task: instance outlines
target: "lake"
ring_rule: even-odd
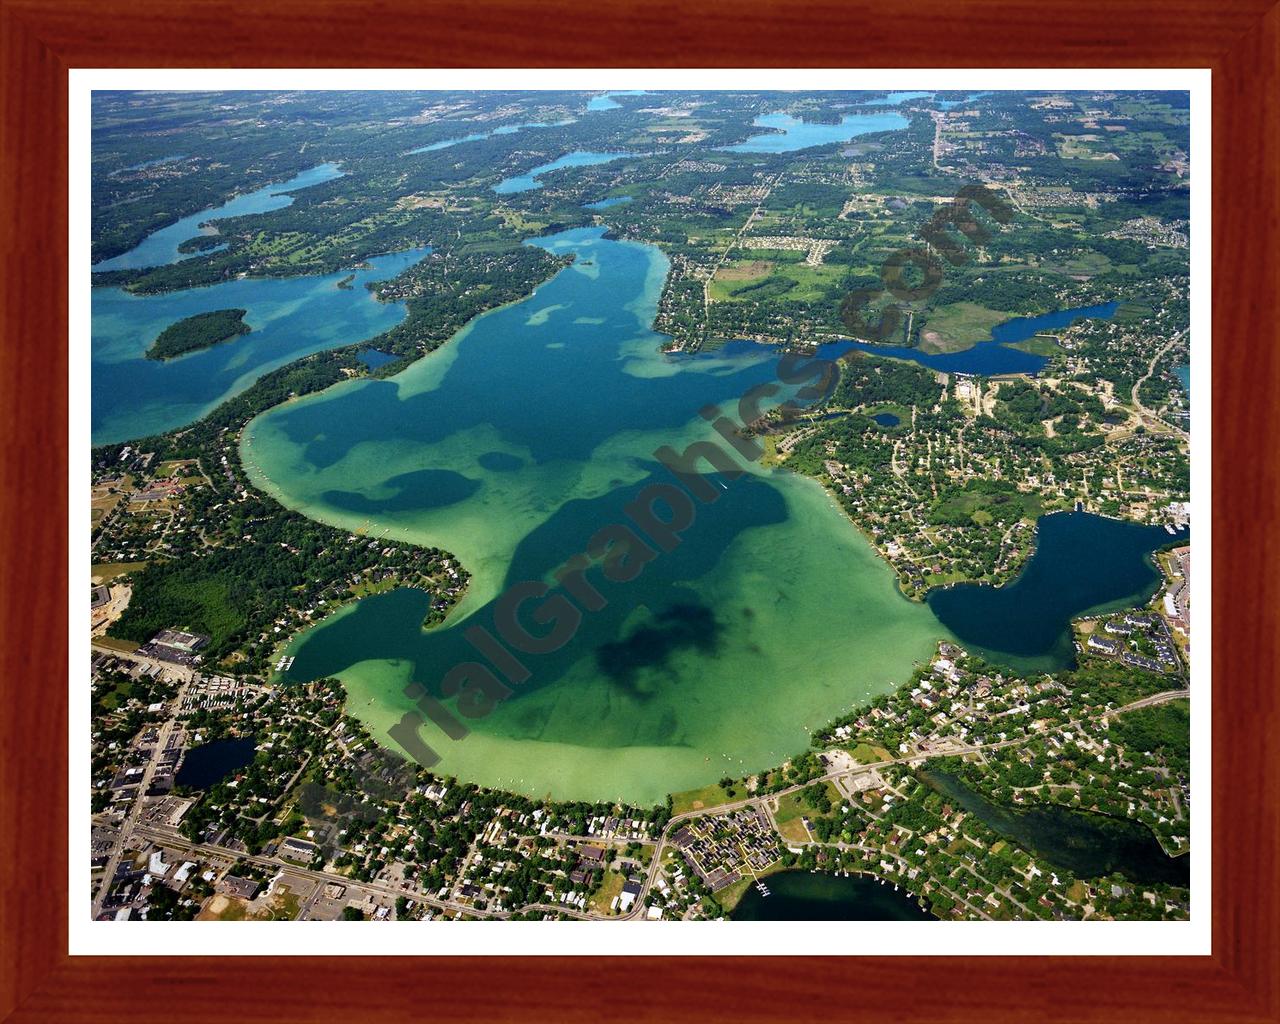
[[[1081,512],[1058,512],[1039,518],[1034,553],[1015,581],[1001,587],[967,583],[931,590],[926,601],[939,619],[964,645],[990,659],[1025,670],[1052,670],[1072,667],[1075,662],[1070,620],[1083,614],[1144,604],[1156,590],[1162,578],[1151,558],[1153,552],[1168,545],[1188,543],[1188,529],[1171,535],[1161,526],[1147,526]]]
[[[233,279],[216,285],[155,295],[138,295],[116,288],[96,288],[92,290],[91,423],[93,445],[112,443],[163,432],[194,422],[268,372],[309,353],[351,344],[377,335],[399,323],[405,315],[404,304],[380,302],[364,287],[367,283],[395,276],[431,250],[423,248],[371,258],[367,268],[315,277]],[[146,359],[145,352],[165,327],[192,314],[242,307],[251,332],[230,342],[165,361]],[[351,276],[350,287],[337,286]]]
[[[755,921],[937,921],[936,917],[921,907],[916,897],[892,884],[862,875],[845,876],[800,870],[785,870],[768,876],[763,880],[771,895],[764,897],[753,883],[729,916],[732,920]]]
[[[883,427],[890,428],[898,426],[900,422],[899,417],[894,414],[885,412],[875,414],[871,416],[874,422]]]
[[[913,347],[884,345],[856,341],[854,347],[871,354],[912,361],[937,371],[988,376],[1004,374],[1037,374],[1048,363],[1048,357],[1023,351],[1009,346],[1029,339],[1038,334],[1064,329],[1080,318],[1110,319],[1118,308],[1118,303],[1110,303],[1068,309],[1031,317],[1014,318],[993,327],[990,340],[978,342],[969,348],[953,353],[930,354]]]
[[[614,96],[632,96],[649,95],[645,90],[613,90],[594,97],[587,104],[587,111],[598,111],[618,109],[622,105],[613,100]]]
[[[542,182],[536,179],[543,175],[564,168],[597,165],[628,157],[633,154],[623,152],[603,153],[584,151],[575,151],[564,155],[549,163],[538,166],[522,175],[507,178],[495,185],[493,191],[499,194],[510,194],[542,187]]]
[[[139,269],[170,264],[225,248],[221,246],[198,253],[180,254],[178,245],[203,233],[200,226],[205,222],[267,212],[286,207],[294,201],[291,193],[343,176],[336,164],[324,163],[302,172],[288,181],[271,184],[236,197],[223,204],[183,218],[150,234],[132,250],[94,265],[92,269],[98,271]]]
[[[348,708],[381,743],[411,704],[402,691],[412,677],[436,690],[445,671],[476,656],[462,635],[472,625],[492,625],[498,595],[518,580],[545,580],[606,524],[626,522],[624,508],[646,484],[673,480],[653,453],[717,436],[697,412],[712,402],[734,410],[739,395],[776,377],[777,353],[761,346],[675,359],[659,351],[664,338],[650,330],[668,265],[657,247],[605,238],[601,227],[539,238],[536,244],[578,260],[527,298],[476,319],[437,351],[389,379],[354,381],[269,411],[250,423],[241,439],[244,463],[253,481],[292,508],[346,529],[442,547],[454,553],[473,574],[467,596],[442,627],[421,629],[429,598],[417,590],[398,590],[353,603],[290,642],[291,680],[338,675],[351,693]],[[946,634],[927,607],[902,598],[892,573],[818,484],[794,474],[753,468],[739,480],[716,479],[720,499],[702,506],[675,549],[656,558],[630,583],[597,582],[607,606],[585,614],[574,638],[559,650],[527,659],[532,677],[487,716],[466,721],[471,734],[456,742],[429,723],[420,736],[444,757],[438,769],[475,783],[570,799],[659,802],[668,794],[773,765],[809,745],[809,731],[851,706],[897,686]]]
[[[374,369],[394,361],[400,357],[394,354],[370,348],[365,348],[356,352],[357,358],[369,369]]]
[[[771,132],[750,137],[744,142],[723,148],[730,152],[775,154],[847,141],[858,136],[871,133],[906,128],[910,121],[900,113],[884,113],[845,115],[838,124],[823,124],[806,121],[781,113],[756,116],[753,124],[757,127],[776,129]]]
[[[1169,857],[1154,834],[1143,823],[1051,804],[1009,807],[992,802],[952,774],[932,768],[920,771],[921,780],[974,815],[994,831],[1018,843],[1057,869],[1069,871],[1078,878],[1095,879],[1118,872],[1138,884],[1166,883],[1185,887],[1189,885],[1190,856]]]
[[[535,122],[500,126],[491,130],[450,138],[409,150],[405,155],[414,155],[438,151],[468,142],[477,141],[496,136],[512,134],[527,129],[565,126],[574,123],[575,119],[571,118],[560,121],[547,123]]]
[[[894,106],[910,100],[933,96],[933,92],[923,91],[898,91],[891,92],[885,97],[861,103],[860,106]]]
[[[1180,364],[1173,367],[1173,371],[1177,380],[1178,380],[1187,396],[1187,401],[1188,407],[1190,402],[1190,366]]]
[[[633,197],[629,196],[617,196],[615,197],[609,197],[583,205],[583,209],[594,210],[601,210],[632,202]]]
[[[977,99],[992,94],[987,91],[983,91],[970,94],[958,100],[935,100],[936,105],[943,110],[949,110],[959,106],[966,105]]]
[[[175,784],[200,789],[207,789],[239,770],[251,764],[255,756],[256,742],[253,737],[218,740],[187,749],[182,764],[175,776]]]

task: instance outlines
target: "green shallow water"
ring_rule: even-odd
[[[647,483],[675,481],[654,450],[716,436],[697,411],[713,402],[731,411],[748,388],[776,378],[776,356],[758,349],[711,357],[667,357],[658,351],[662,338],[649,330],[667,266],[656,247],[604,239],[600,229],[582,229],[538,241],[552,251],[577,253],[578,261],[526,300],[480,317],[440,350],[390,380],[353,382],[267,412],[245,430],[242,453],[252,480],[292,508],[347,529],[441,546],[455,553],[474,575],[468,595],[443,626],[423,631],[426,595],[405,589],[354,603],[293,640],[291,680],[336,674],[349,687],[349,709],[381,741],[411,705],[402,688],[415,678],[436,693],[447,669],[478,656],[461,634],[476,623],[493,629],[495,598],[518,580],[546,580],[604,525],[626,521],[625,507]],[[816,482],[754,467],[738,479],[710,478],[720,497],[701,505],[673,551],[659,553],[631,583],[608,583],[596,569],[588,574],[607,604],[584,614],[573,638],[553,653],[521,656],[532,676],[484,717],[465,719],[471,734],[454,741],[429,722],[419,734],[443,758],[434,769],[478,783],[562,798],[660,802],[666,794],[775,764],[808,745],[808,730],[900,682],[946,632],[929,610],[900,596],[889,570]]]

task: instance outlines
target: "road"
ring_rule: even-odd
[[[1156,365],[1163,356],[1174,347],[1187,335],[1189,328],[1180,332],[1172,338],[1154,354],[1150,361],[1146,373],[1134,383],[1131,393],[1132,403],[1144,424],[1150,428],[1166,430],[1173,430],[1183,433],[1160,420],[1156,411],[1149,409],[1142,404],[1139,397],[1141,386],[1153,375]]]
[[[1033,735],[984,744],[953,747],[936,753],[911,753],[904,756],[832,771],[808,781],[772,793],[723,804],[713,808],[688,811],[670,818],[658,843],[640,895],[636,902],[636,910],[620,919],[633,919],[639,916],[651,888],[660,873],[663,854],[671,833],[680,823],[697,817],[722,815],[748,807],[759,807],[765,802],[802,790],[818,783],[851,777],[884,767],[919,762],[940,757],[950,757],[1019,745],[1036,738],[1043,738],[1050,733],[1038,733]],[[1189,690],[1184,689],[1156,694],[1097,716],[1099,720],[1146,707],[1189,696]],[[1054,732],[1058,732],[1079,727],[1079,723],[1072,720]]]
[[[728,257],[737,247],[741,239],[757,217],[772,191],[776,187],[782,176],[781,171],[769,184],[765,193],[750,214],[730,245],[721,256],[704,282],[704,327],[703,334],[704,340],[709,329],[710,286],[716,274],[726,261]]]
[[[99,884],[93,907],[96,918],[125,845],[125,837],[137,836],[180,852],[241,861],[267,867],[290,876],[325,884],[336,883],[348,888],[395,897],[404,897],[442,911],[452,911],[476,917],[500,919],[510,918],[510,911],[480,910],[454,900],[427,896],[414,889],[356,880],[344,875],[298,866],[278,858],[256,855],[218,845],[192,842],[175,828],[136,824],[143,800],[139,797],[116,835],[106,872]],[[722,816],[750,807],[762,809],[772,819],[769,802],[820,783],[857,776],[881,768],[1010,747],[1050,735],[1041,733],[990,743],[958,745],[944,751],[928,752],[917,751],[898,757],[833,770],[809,780],[770,793],[753,796],[707,808],[690,810],[670,817],[659,839],[633,910],[623,915],[584,911],[558,904],[537,903],[521,906],[520,913],[541,910],[583,920],[640,920],[646,912],[647,899],[662,870],[662,860],[673,834],[685,822],[700,818]],[[1157,693],[1095,716],[1099,720],[1190,696],[1189,688]],[[174,721],[170,720],[163,725],[155,751],[162,750]],[[139,794],[145,792],[155,760],[149,762]],[[1078,720],[1070,720],[1053,732],[1081,728]],[[558,834],[556,838],[584,841],[594,837]],[[318,898],[314,892],[303,907],[308,911]],[[960,898],[975,913],[985,917],[984,912]],[[611,846],[612,840],[592,840]],[[884,853],[867,847],[864,852]]]
[[[177,718],[169,718],[159,727],[156,743],[145,767],[141,783],[127,815],[119,827],[109,855],[106,867],[95,894],[92,906],[92,919],[96,920],[102,909],[102,905],[114,879],[125,847],[125,839],[133,834],[137,827],[137,822],[143,808],[146,792],[150,785],[159,756],[165,750],[168,739],[177,723]],[[175,706],[180,706],[190,680],[179,685]]]

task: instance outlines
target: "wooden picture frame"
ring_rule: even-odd
[[[1280,224],[1280,8],[1265,0],[1106,2],[1102,0],[922,0],[902,9],[856,2],[742,0],[731,8],[655,3],[494,2],[471,5],[278,0],[266,6],[229,2],[0,0],[0,43],[5,73],[0,229],[5,259],[0,396],[3,559],[0,563],[0,873],[0,1021],[254,1021],[454,1019],[796,1020],[846,1016],[889,1021],[1280,1021],[1277,760],[1269,749],[1277,727],[1277,454],[1280,427],[1276,231]],[[1207,957],[930,958],[806,955],[768,963],[746,958],[190,958],[71,957],[67,951],[67,660],[68,70],[77,67],[442,67],[463,65],[685,67],[1206,67],[1212,69],[1214,329],[1213,590],[1213,953]]]

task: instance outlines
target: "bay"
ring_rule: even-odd
[[[856,341],[853,346],[870,354],[911,361],[941,372],[979,375],[1036,374],[1048,363],[1048,357],[1009,347],[1019,342],[1026,341],[1038,334],[1064,329],[1080,318],[1110,319],[1119,307],[1117,302],[1085,306],[1046,313],[1038,316],[1013,318],[993,327],[990,339],[978,342],[965,350],[948,353],[926,353],[915,347],[885,345]]]
[[[500,194],[510,194],[534,189],[542,187],[541,176],[563,168],[598,165],[627,157],[633,154],[622,152],[603,153],[584,151],[573,151],[545,164],[537,166],[524,174],[511,177],[503,180],[494,186],[494,192]]]
[[[436,352],[388,380],[351,382],[272,410],[249,423],[241,449],[250,478],[288,506],[362,536],[391,536],[448,549],[473,573],[468,594],[441,627],[422,629],[429,598],[416,590],[394,591],[352,603],[289,643],[289,680],[339,676],[352,694],[347,707],[380,742],[395,746],[388,731],[412,705],[402,688],[416,678],[436,692],[447,669],[476,657],[462,633],[475,624],[493,629],[495,601],[514,582],[546,579],[606,524],[627,522],[626,507],[647,484],[673,481],[654,450],[717,437],[697,411],[715,402],[731,413],[749,387],[776,379],[776,353],[755,345],[697,358],[664,356],[651,325],[668,263],[653,246],[608,239],[595,227],[538,239],[537,244],[578,259],[529,298],[478,318]],[[701,506],[674,551],[661,553],[632,583],[607,584],[592,574],[608,605],[585,615],[569,644],[527,661],[532,676],[486,716],[465,721],[470,735],[453,741],[429,723],[420,736],[443,757],[437,769],[477,783],[566,798],[660,802],[667,794],[773,765],[808,746],[809,729],[899,683],[944,634],[927,608],[901,597],[891,572],[815,481],[751,465],[740,479],[713,478],[721,497]]]
[[[757,127],[776,129],[772,132],[749,137],[746,141],[724,148],[729,152],[754,153],[784,153],[811,147],[843,142],[864,134],[905,128],[909,123],[907,118],[896,112],[845,115],[838,124],[823,124],[805,121],[783,113],[760,115],[752,123]]]
[[[754,921],[930,921],[938,919],[921,907],[913,895],[888,883],[862,875],[845,876],[798,870],[786,870],[769,875],[763,880],[771,895],[764,897],[753,884],[746,892],[730,915],[733,920]]]
[[[200,225],[217,220],[266,212],[287,207],[294,201],[291,193],[340,177],[342,173],[334,163],[324,163],[304,171],[287,181],[274,183],[235,197],[223,204],[180,219],[173,224],[157,230],[128,252],[95,264],[92,268],[95,272],[140,269],[171,264],[200,255],[206,255],[226,246],[185,254],[178,251],[180,244],[203,233]]]
[[[96,288],[92,290],[91,423],[93,445],[113,443],[167,431],[195,421],[267,373],[304,355],[369,339],[398,324],[406,314],[402,303],[379,302],[364,285],[390,277],[421,259],[430,249],[423,248],[371,258],[367,267],[316,277],[274,278],[240,278],[205,287],[153,295],[136,295],[119,288]],[[242,307],[251,332],[233,341],[164,361],[147,359],[145,353],[164,327],[197,313]],[[346,277],[352,277],[348,287],[337,287]]]
[[[1070,620],[1081,615],[1145,604],[1162,580],[1150,555],[1168,545],[1188,543],[1189,531],[1183,529],[1172,535],[1161,526],[1148,526],[1080,512],[1057,512],[1038,519],[1035,551],[1017,578],[1005,586],[965,583],[931,590],[926,601],[939,619],[966,646],[997,662],[1028,671],[1070,668],[1075,662]]]

